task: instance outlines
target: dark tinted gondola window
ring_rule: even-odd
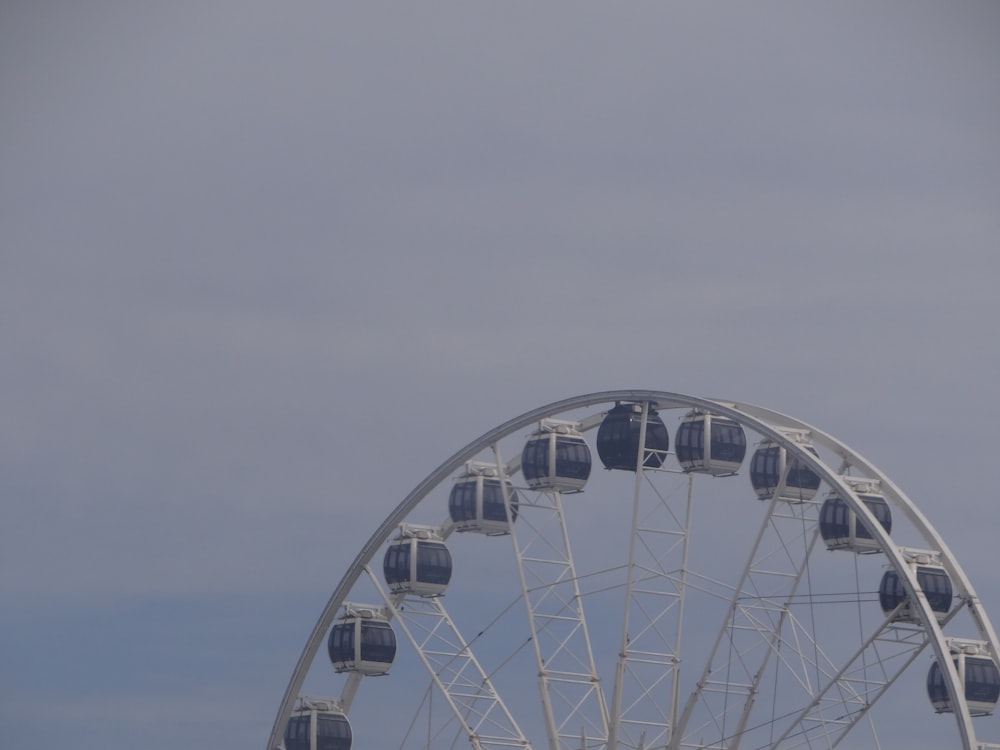
[[[754,488],[760,489],[767,488],[772,489],[777,486],[779,478],[779,470],[778,466],[781,450],[779,446],[773,445],[759,448],[754,454],[751,463],[750,472],[751,482]]]
[[[947,612],[951,609],[952,597],[952,588],[950,579],[945,571],[936,568],[918,567],[917,574],[918,582],[925,593],[932,610],[936,612]]]
[[[892,523],[891,512],[888,504],[883,498],[877,497],[870,503],[866,498],[866,503],[873,514],[888,534],[892,532]]]
[[[507,521],[507,516],[503,496],[503,492],[499,479],[483,479],[483,498],[482,515],[484,520],[493,521]],[[518,505],[516,494],[508,483],[508,491],[510,498],[512,519],[516,519]]]
[[[821,535],[825,539],[833,539],[849,536],[850,532],[849,520],[850,512],[846,502],[839,497],[832,497],[825,501],[821,509],[820,524]]]
[[[364,621],[361,627],[361,660],[392,663],[396,652],[396,641],[393,630],[388,622],[374,621]]]
[[[691,462],[704,460],[703,449],[704,419],[698,419],[682,423],[678,429],[676,451],[678,460],[682,462]]]
[[[787,475],[786,482],[787,487],[799,488],[811,490],[816,490],[819,486],[821,481],[819,476],[808,467],[797,460],[793,459],[790,464]]]
[[[638,437],[638,430],[632,431],[633,424],[630,412],[626,407],[617,406],[608,413],[598,430],[597,441],[598,453],[607,469],[616,469],[635,470],[637,463]]]
[[[535,479],[549,476],[548,456],[549,442],[549,435],[531,439],[526,443],[522,453],[522,473],[526,479]]]
[[[928,673],[926,685],[929,699],[937,706],[945,704],[950,705],[950,699],[945,682],[945,677],[937,661],[934,661]]]
[[[327,715],[319,714],[317,718],[317,750],[350,750],[352,739],[351,729],[346,717],[339,715]]]
[[[417,561],[417,580],[424,583],[446,585],[450,580],[452,569],[451,557],[448,550],[443,544],[437,543],[422,542],[418,544]]]
[[[474,520],[476,516],[477,479],[473,478],[460,481],[453,485],[449,498],[449,511],[451,519],[456,522]]]
[[[310,750],[310,735],[311,715],[291,716],[286,727],[285,738],[285,746],[286,750]]]
[[[482,487],[482,513],[484,520],[502,521],[506,521],[506,513],[504,505],[502,489],[499,480],[491,479],[484,479]]]
[[[889,612],[896,608],[907,596],[905,588],[902,580],[894,570],[888,570],[883,576],[880,586],[879,595],[881,608],[886,612]]]
[[[838,498],[836,502],[836,524],[848,534],[850,531],[850,518],[852,514],[848,505],[842,499]]]
[[[591,465],[590,451],[586,443],[581,439],[557,437],[556,442],[556,476],[574,479],[587,479],[590,473]]]
[[[965,665],[966,675],[966,696],[968,700],[989,703],[997,703],[1000,698],[1000,671],[991,659],[967,657]]]
[[[872,534],[864,522],[861,518],[857,518],[855,522],[855,536],[860,539],[873,539]],[[872,505],[866,498],[862,496],[862,499],[869,508],[872,509]]]
[[[873,514],[883,528],[888,532],[891,530],[891,515],[887,504],[881,497],[868,495],[862,495],[861,499]],[[856,535],[858,538],[873,539],[872,534],[864,522],[859,518],[856,523]]]
[[[391,544],[387,549],[384,559],[383,570],[386,581],[390,584],[410,582],[410,544],[408,540],[403,542]]]
[[[335,624],[331,631],[328,643],[328,649],[331,660],[336,662],[351,661],[354,659],[354,622],[344,622]]]
[[[746,446],[745,434],[739,425],[731,421],[713,420],[711,428],[711,457],[716,460],[736,462],[741,462],[745,456]]]

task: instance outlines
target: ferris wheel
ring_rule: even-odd
[[[621,390],[581,395],[534,409],[491,430],[452,455],[413,489],[365,542],[329,598],[297,662],[274,722],[266,750],[362,750],[366,748],[601,749],[927,748],[1000,749],[1000,723],[992,716],[1000,695],[999,643],[989,618],[956,557],[914,503],[876,466],[834,437],[785,414],[746,404],[651,390]]]

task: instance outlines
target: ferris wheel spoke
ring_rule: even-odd
[[[654,747],[664,743],[676,720],[678,673],[680,658],[693,482],[691,476],[667,490],[659,485],[656,468],[644,468],[648,455],[645,451],[637,464],[623,619],[612,706],[612,740],[608,745],[635,748],[647,743]],[[642,425],[649,424],[648,406],[643,409]],[[639,429],[639,444],[643,446],[647,430]]]
[[[538,671],[544,717],[551,749],[576,747],[582,732],[593,747],[603,747],[607,737],[607,714],[587,629],[579,580],[575,568],[563,511],[561,492],[539,493],[534,501],[524,503],[521,508],[522,528],[510,530]]]

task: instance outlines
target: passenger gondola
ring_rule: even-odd
[[[320,699],[300,698],[298,707],[293,711],[286,726],[284,737],[284,750],[350,750],[352,743],[352,733],[351,726],[346,716],[340,709],[337,701]]]
[[[521,460],[521,472],[530,488],[543,491],[572,492],[581,490],[588,480],[591,469],[591,454],[588,444],[572,423],[543,419],[538,429],[529,439],[523,448]]]
[[[984,644],[969,644],[950,647],[960,684],[964,684],[964,695],[970,716],[984,716],[992,714],[1000,698],[1000,672],[995,661],[989,657]],[[936,713],[954,713],[954,705],[948,691],[944,672],[938,661],[934,661],[929,670],[926,684],[928,696]]]
[[[456,531],[496,535],[510,533],[510,523],[517,519],[518,507],[518,497],[509,480],[502,484],[495,465],[483,462],[468,462],[462,476],[456,479],[449,496],[449,514]],[[510,505],[510,521],[504,498],[505,486]]]
[[[731,475],[738,471],[745,456],[746,448],[746,436],[740,424],[731,419],[696,410],[689,413],[678,427],[675,438],[675,449],[678,460],[684,471],[710,474],[716,476]]]
[[[831,492],[827,496],[821,508],[819,518],[820,533],[828,549],[833,550],[849,550],[860,554],[880,552],[881,548],[864,522],[860,520],[844,499],[835,492]],[[849,482],[858,496],[875,517],[886,533],[890,533],[892,526],[890,509],[885,499],[877,490],[875,483],[859,483]]]
[[[820,477],[810,468],[794,456],[790,460],[785,449],[782,445],[770,440],[764,440],[759,445],[751,459],[750,470],[751,483],[759,499],[768,500],[775,498],[788,502],[805,502],[813,498],[820,485]],[[815,456],[819,456],[811,445],[802,444],[802,448]]]
[[[328,655],[336,672],[357,672],[367,675],[382,675],[387,673],[394,659],[396,651],[396,640],[393,630],[384,613],[380,607],[345,604],[343,616],[332,626],[328,640]]]
[[[953,597],[952,583],[947,573],[939,564],[916,564],[917,581],[938,621],[943,621],[951,609]],[[886,615],[892,614],[892,622],[906,622],[919,624],[921,620],[909,599],[903,580],[894,569],[889,569],[884,574],[879,587],[879,599],[882,610]]]
[[[446,589],[452,575],[452,562],[450,552],[435,530],[404,525],[398,537],[389,544],[383,560],[383,571],[386,582],[391,591],[407,593],[423,597],[441,595]]]
[[[643,405],[638,403],[618,403],[608,411],[599,428],[596,443],[599,456],[606,469],[614,470],[636,471],[639,464],[640,432],[642,428]],[[642,463],[643,468],[660,468],[663,464],[669,449],[669,437],[667,429],[651,403],[648,408]]]

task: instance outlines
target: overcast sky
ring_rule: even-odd
[[[995,476],[1000,396],[1000,5],[991,2],[499,3],[8,2],[0,6],[0,585],[0,741],[6,747],[114,748],[261,747],[300,648],[339,575],[378,523],[423,476],[472,438],[530,408],[591,390],[651,388],[762,404],[817,425],[863,452],[905,489],[952,545],[997,622],[1000,614],[996,543],[1000,514]]]

